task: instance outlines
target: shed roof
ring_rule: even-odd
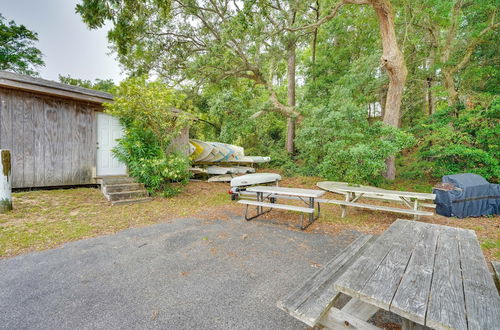
[[[105,102],[109,102],[113,100],[112,94],[86,88],[65,84],[43,79],[0,70],[0,87],[4,87],[9,88],[27,91],[35,93],[48,95],[101,104]]]

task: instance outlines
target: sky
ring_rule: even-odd
[[[116,83],[124,78],[118,63],[115,59],[115,55],[110,53],[106,36],[109,27],[96,30],[89,30],[75,11],[75,5],[80,1],[76,0],[0,0],[0,12],[8,21],[13,20],[19,25],[24,25],[29,29],[38,33],[38,41],[35,45],[44,55],[45,66],[38,69],[41,78],[58,81],[58,75],[70,75],[74,78],[93,80],[98,79],[113,79]]]

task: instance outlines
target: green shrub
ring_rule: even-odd
[[[176,182],[185,183],[190,176],[189,168],[190,164],[188,157],[179,153],[166,153],[171,142],[190,121],[190,117],[186,112],[190,107],[183,94],[169,88],[160,82],[147,82],[144,77],[129,79],[121,83],[116,92],[114,103],[106,104],[106,111],[119,118],[125,128],[125,134],[119,141],[114,153],[119,160],[127,164],[130,175],[145,185],[151,193],[160,192],[165,196],[170,196],[180,191],[178,187],[172,187],[171,183]]]
[[[365,182],[373,182],[379,178],[385,169],[385,159],[390,155],[394,155],[404,148],[410,146],[413,142],[412,135],[379,122],[369,123],[366,108],[356,105],[349,97],[349,91],[337,88],[335,95],[327,106],[315,109],[308,118],[304,120],[303,125],[297,136],[297,145],[300,151],[299,157],[304,160],[303,173],[310,175],[319,175],[330,180],[338,180],[358,183]]]
[[[411,162],[405,172],[414,173],[424,173],[434,177],[440,177],[447,174],[470,172],[481,175],[487,179],[496,182],[500,176],[500,143],[500,98],[497,97],[489,106],[478,106],[468,109],[463,108],[455,109],[447,107],[438,111],[413,130],[419,137],[418,147],[416,151],[417,162]]]
[[[127,164],[130,175],[146,186],[148,190],[152,193],[159,191],[168,195],[172,195],[174,191],[170,184],[173,182],[180,182],[185,183],[190,175],[189,169],[190,165],[188,158],[184,154],[175,153],[165,154],[160,146],[153,133],[149,131],[128,128],[124,137],[120,139],[117,147],[115,148],[114,153],[119,160]]]

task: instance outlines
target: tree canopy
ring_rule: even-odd
[[[22,74],[37,75],[36,69],[44,64],[42,52],[35,47],[35,42],[38,41],[38,37],[37,33],[30,30],[23,25],[17,25],[13,20],[7,21],[0,13],[0,70],[8,70]]]
[[[62,83],[86,88],[93,89],[105,92],[111,93],[116,86],[112,79],[99,79],[99,78],[94,81],[76,78],[74,78],[69,75],[64,76],[59,74],[59,81]]]
[[[113,23],[108,38],[122,66],[130,76],[147,75],[183,92],[193,105],[193,112],[205,121],[193,125],[193,136],[241,144],[250,151],[272,155],[276,165],[295,171],[341,180],[377,181],[383,173],[392,180],[397,166],[402,176],[417,176],[417,172],[432,176],[460,170],[477,170],[490,179],[498,180],[498,160],[489,138],[476,138],[497,134],[498,118],[499,69],[497,0],[336,0],[280,1],[274,0],[232,1],[226,0],[81,0],[75,9],[90,28],[102,27],[107,21]],[[460,143],[464,147],[443,148],[449,142]],[[471,124],[489,121],[493,126]],[[467,130],[472,125],[476,131]]]

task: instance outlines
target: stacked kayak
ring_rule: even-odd
[[[218,182],[227,182],[237,176],[248,173],[254,173],[256,169],[244,165],[269,162],[271,157],[253,156],[245,156],[244,152],[244,148],[234,145],[216,142],[207,142],[195,139],[190,139],[189,144],[190,156],[193,161],[193,166],[190,170],[196,176],[203,178],[209,177],[207,181]]]
[[[270,161],[270,157],[254,156],[244,156],[244,148],[234,145],[216,142],[207,142],[194,139],[189,140],[191,157],[195,163],[215,163],[219,162],[228,163],[264,163]]]

